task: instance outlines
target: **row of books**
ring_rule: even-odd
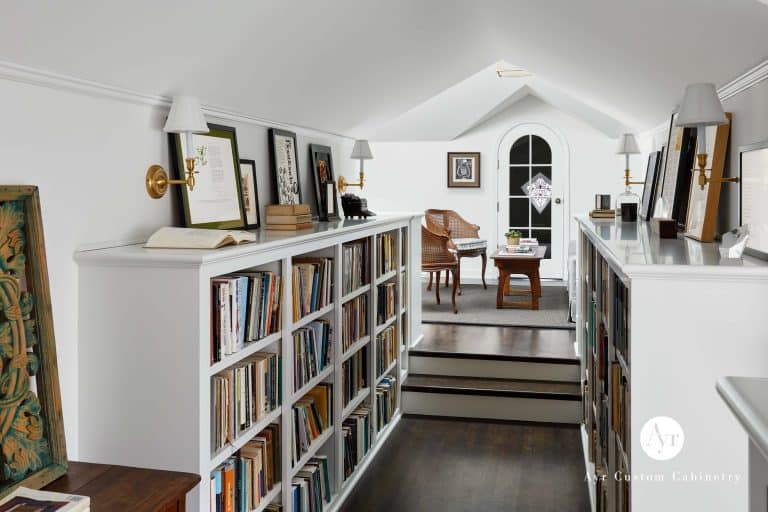
[[[371,426],[370,420],[371,410],[367,407],[361,406],[351,413],[349,417],[343,421],[342,427],[343,445],[343,459],[344,479],[348,478],[359,464],[370,449],[371,435],[370,436]]]
[[[377,323],[382,324],[395,315],[396,310],[395,305],[395,300],[396,282],[389,282],[379,285],[377,288]]]
[[[380,431],[388,424],[395,413],[397,406],[396,402],[397,398],[397,381],[395,377],[388,375],[382,379],[382,380],[376,387],[377,425],[377,430]]]
[[[280,426],[272,423],[240,449],[237,453],[213,470],[210,476],[210,512],[249,512],[259,506],[268,493],[279,481],[281,472],[280,451]],[[265,509],[269,511],[278,511],[282,509],[279,505],[269,504]]]
[[[397,265],[395,241],[395,233],[384,233],[377,236],[376,241],[376,255],[377,277],[397,269]]]
[[[280,330],[280,311],[282,284],[281,277],[273,272],[254,272],[216,278],[211,281],[212,306],[211,331],[211,364],[220,361],[223,357],[237,352],[243,348],[247,342],[257,340]]]
[[[322,455],[317,455],[309,460],[307,464],[299,471],[292,481],[292,490],[293,512],[322,512],[326,503],[327,505],[331,500],[331,488],[329,466],[327,457]]]
[[[629,455],[628,450],[629,448],[628,443],[630,438],[629,433],[630,424],[628,416],[629,389],[628,380],[624,374],[620,365],[614,362],[612,365],[612,384],[611,389],[612,419],[612,428],[624,448],[626,455]]]
[[[344,244],[342,248],[342,272],[343,294],[347,294],[356,290],[370,282],[369,271],[369,262],[368,249],[369,245],[367,239]]]
[[[332,334],[331,325],[328,320],[322,319],[311,322],[305,327],[296,330],[293,334],[294,362],[294,391],[298,390],[313,378],[320,374],[325,368],[331,364],[332,354]]]
[[[291,456],[292,464],[296,464],[299,460],[308,450],[312,442],[319,437],[331,426],[332,410],[332,385],[325,383],[321,383],[310,391],[293,405],[292,412],[292,451]]]
[[[342,343],[344,352],[352,345],[360,339],[368,334],[368,295],[361,295],[344,303],[342,307]]]
[[[301,318],[332,303],[332,286],[333,258],[307,257],[305,258],[294,258],[292,267],[293,271],[293,320],[297,321]]]
[[[344,407],[357,396],[360,391],[368,386],[368,366],[367,362],[368,356],[368,346],[359,350],[343,363],[343,372],[342,376],[343,388],[343,401]]]
[[[628,366],[630,363],[630,352],[628,344],[629,336],[629,324],[628,320],[629,300],[628,289],[618,276],[614,275],[614,327],[613,331],[614,345],[616,350],[622,357]]]
[[[383,330],[376,338],[376,373],[377,377],[382,375],[394,362],[397,356],[397,333],[394,325]]]
[[[233,440],[279,406],[281,402],[281,357],[277,354],[264,352],[256,354],[243,361],[234,367],[218,373],[212,377],[212,414],[211,439],[214,452]]]

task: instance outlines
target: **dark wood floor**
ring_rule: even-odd
[[[580,512],[589,510],[579,429],[574,426],[549,426],[404,417],[340,510],[344,512],[508,511],[525,512]]]
[[[414,348],[418,350],[457,353],[569,359],[576,359],[574,344],[576,337],[575,331],[570,330],[512,327],[459,325],[455,324],[422,324],[424,339]]]

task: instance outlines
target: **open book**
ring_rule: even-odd
[[[250,232],[238,230],[224,230],[189,228],[163,227],[156,231],[147,241],[143,247],[148,248],[182,248],[205,249],[214,249],[229,245],[234,245],[256,241],[256,235]]]
[[[86,496],[82,496],[46,491],[33,490],[23,487],[19,487],[1,501],[0,502],[0,512],[13,511],[70,512],[86,512],[90,511],[90,498]]]

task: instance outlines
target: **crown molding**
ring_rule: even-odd
[[[171,98],[167,96],[148,94],[132,90],[30,67],[0,60],[0,79],[32,85],[62,91],[72,92],[89,96],[106,98],[131,103],[166,109],[171,106]],[[270,128],[274,127],[302,133],[303,135],[318,136],[330,136],[353,140],[353,136],[317,129],[301,125],[280,122],[208,104],[201,104],[204,115],[221,119]]]
[[[760,63],[743,73],[731,81],[718,88],[718,95],[722,101],[734,96],[760,83],[768,78],[768,58]]]

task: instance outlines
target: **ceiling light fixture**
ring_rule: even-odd
[[[496,73],[499,78],[518,78],[530,76],[533,74],[518,66],[507,64],[502,61],[498,61],[496,65]]]

